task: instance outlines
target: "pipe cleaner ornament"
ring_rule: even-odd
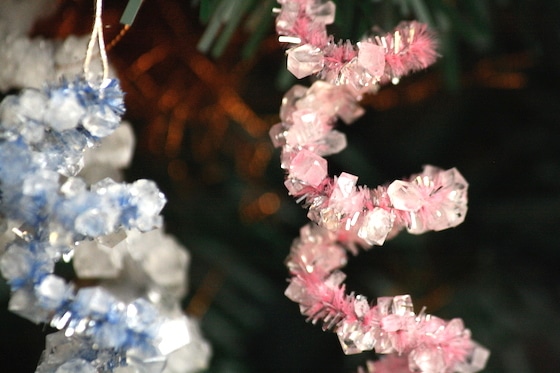
[[[101,19],[101,0],[97,0],[95,22],[84,65],[84,76],[60,81],[40,89],[28,88],[15,95],[6,96],[0,105],[0,217],[3,228],[0,268],[12,291],[9,307],[11,311],[36,323],[47,323],[60,331],[47,336],[46,346],[36,373],[87,373],[104,372],[127,373],[182,373],[198,371],[207,365],[210,347],[202,338],[196,322],[182,313],[179,303],[186,290],[186,269],[189,259],[187,252],[174,239],[163,232],[161,212],[166,200],[153,181],[141,180],[128,184],[104,178],[90,185],[78,174],[84,166],[84,153],[99,145],[105,137],[121,147],[104,151],[126,157],[132,144],[131,132],[118,129],[124,110],[123,95],[118,80],[107,78],[108,66],[104,48]],[[78,282],[70,283],[55,273],[55,262],[72,260],[78,279],[96,279],[96,286],[80,286]],[[100,77],[89,69],[96,43],[99,47],[104,76]],[[108,156],[99,153],[88,156],[99,164]]]
[[[374,306],[363,295],[345,294],[343,267],[347,262],[347,250],[356,255],[359,247],[368,249],[373,245],[380,245],[403,229],[415,234],[455,227],[464,220],[467,210],[467,183],[456,168],[444,170],[428,165],[422,171],[405,180],[397,180],[388,185],[371,189],[357,184],[357,176],[345,173],[333,178],[328,175],[326,156],[343,150],[347,144],[344,134],[335,130],[334,125],[339,118],[349,125],[364,113],[358,102],[363,94],[377,91],[380,85],[390,82],[396,83],[406,74],[429,66],[437,58],[435,38],[425,25],[415,22],[401,23],[392,33],[366,38],[354,45],[349,42],[336,42],[326,31],[326,26],[334,21],[335,3],[317,0],[279,0],[281,7],[277,9],[276,28],[280,41],[291,45],[287,52],[287,68],[298,78],[315,75],[318,79],[308,88],[297,84],[284,95],[280,111],[281,122],[271,127],[270,136],[275,146],[281,148],[281,166],[287,173],[285,184],[289,193],[309,209],[308,216],[312,222],[301,229],[299,237],[294,240],[286,263],[292,277],[285,296],[300,304],[300,311],[313,323],[321,322],[324,330],[332,330],[337,334],[344,353],[351,354],[372,350],[388,356],[367,366],[368,372],[472,373],[484,368],[489,352],[471,339],[470,332],[459,318],[447,321],[421,311],[416,315],[410,296],[380,297]]]

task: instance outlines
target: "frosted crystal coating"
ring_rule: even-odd
[[[302,45],[291,49],[287,51],[287,68],[298,80],[318,72],[322,70],[324,57],[321,50],[309,44],[304,44]]]

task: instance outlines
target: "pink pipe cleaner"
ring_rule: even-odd
[[[367,92],[375,92],[380,85],[390,81],[397,82],[401,77],[418,70],[424,69],[436,61],[437,55],[436,50],[437,44],[434,36],[425,25],[417,22],[404,22],[398,25],[392,33],[364,38],[354,46],[351,42],[336,41],[332,35],[327,35],[326,26],[334,22],[335,4],[331,1],[303,0],[301,1],[278,1],[282,6],[277,12],[276,29],[281,41],[292,45],[287,51],[287,68],[299,79],[315,74],[323,80],[336,85],[347,85],[353,89],[353,93],[358,96]]]
[[[300,305],[300,311],[313,323],[321,322],[324,330],[332,330],[337,333],[344,352],[348,354],[371,350],[388,356],[366,367],[371,372],[473,373],[483,369],[490,352],[472,340],[461,319],[446,321],[422,311],[415,315],[410,296],[381,297],[374,306],[362,295],[346,294],[342,269],[347,261],[347,251],[358,254],[358,248],[380,245],[404,228],[410,233],[418,234],[431,230],[437,231],[459,225],[466,217],[468,183],[455,168],[444,170],[428,165],[419,174],[371,189],[357,184],[357,176],[345,173],[333,178],[329,177],[326,156],[343,150],[346,146],[345,135],[333,129],[338,119],[350,124],[364,113],[358,102],[363,93],[376,91],[379,85],[399,79],[410,72],[425,68],[436,60],[435,39],[425,25],[416,22],[402,23],[390,34],[364,39],[355,46],[348,42],[333,42],[334,38],[326,34],[326,26],[334,21],[335,4],[330,1],[308,0],[280,0],[276,25],[280,41],[295,44],[288,51],[288,68],[298,79],[315,73],[320,78],[309,88],[296,85],[285,94],[280,111],[281,122],[271,128],[270,135],[275,146],[282,148],[281,166],[287,173],[285,184],[289,193],[309,209],[308,216],[312,222],[301,229],[299,238],[294,240],[287,263],[292,278],[285,294]]]

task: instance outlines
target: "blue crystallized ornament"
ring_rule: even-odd
[[[86,152],[96,151],[104,139],[118,128],[124,111],[123,94],[116,79],[103,79],[99,84],[77,78],[39,89],[25,89],[17,95],[8,95],[0,105],[0,215],[4,228],[0,241],[0,271],[10,286],[12,294],[8,307],[11,311],[36,323],[47,323],[60,331],[48,336],[45,350],[37,369],[38,373],[142,372],[167,373],[194,372],[206,366],[210,351],[208,344],[201,337],[197,324],[182,313],[179,304],[186,290],[186,267],[189,261],[187,250],[163,232],[161,212],[166,200],[153,181],[141,180],[128,184],[104,178],[89,185],[79,174],[83,167]],[[72,257],[77,277],[98,279],[98,285],[80,288],[55,274],[55,263],[61,260],[70,261]]]

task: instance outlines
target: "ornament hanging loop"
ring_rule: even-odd
[[[108,78],[109,71],[108,60],[105,45],[103,30],[102,14],[103,0],[95,0],[95,14],[92,32],[88,45],[83,67],[84,74],[86,79],[89,80],[91,74],[90,67],[93,56],[93,52],[96,44],[98,45],[102,66],[102,82]]]

